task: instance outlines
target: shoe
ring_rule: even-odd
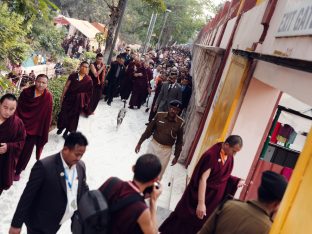
[[[134,107],[132,106],[127,107],[130,109],[134,109]]]
[[[148,124],[150,123],[145,123],[146,126],[150,125]]]
[[[63,135],[63,138],[66,139],[68,135],[68,130],[66,130]]]
[[[57,133],[57,135],[63,134],[62,133],[64,129],[58,129],[56,133]]]
[[[110,106],[111,106],[111,102],[107,102],[107,105]]]
[[[14,181],[19,181],[20,179],[20,174],[15,174],[14,177]]]

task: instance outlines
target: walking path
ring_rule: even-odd
[[[139,155],[144,153],[148,142],[143,142],[140,154],[135,154],[134,149],[141,135],[146,128],[145,124],[148,118],[148,114],[143,107],[139,110],[133,110],[127,109],[127,114],[118,130],[116,127],[118,111],[124,105],[120,100],[112,102],[111,108],[101,100],[94,116],[87,118],[81,117],[79,122],[78,131],[81,131],[88,138],[89,144],[82,160],[86,163],[87,181],[90,189],[98,189],[106,179],[112,176],[116,176],[125,180],[131,180],[133,175],[131,169]],[[185,187],[186,175],[186,171],[183,166],[178,164],[173,167],[169,166],[165,174],[162,182],[163,186],[163,193],[159,199],[158,205],[159,209],[158,220],[163,220],[169,213],[168,209],[173,210],[181,196]],[[31,168],[35,162],[34,154],[26,170],[21,175],[21,181],[15,182],[11,188],[0,196],[0,233],[4,234],[8,232],[13,215],[19,199],[26,184],[30,173]],[[61,136],[56,135],[56,130],[52,130],[49,135],[49,141],[45,147],[43,153],[42,158],[56,153],[62,148],[64,141]],[[70,229],[70,222],[66,222],[62,227],[58,233],[61,234],[68,234]],[[27,233],[24,226],[22,233]],[[170,186],[167,185],[171,181],[174,178]]]

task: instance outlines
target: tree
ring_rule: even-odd
[[[215,12],[215,6],[211,0],[165,0],[167,8],[172,12],[168,14],[168,18],[164,30],[162,38],[162,46],[176,42],[179,44],[189,42],[203,26],[206,22],[206,11]],[[150,18],[154,10],[153,8],[147,6],[140,0],[131,0],[128,5],[125,17],[125,21],[121,30],[122,38],[126,39],[130,43],[141,43],[145,40]],[[158,16],[152,37],[151,42],[152,45],[156,45],[159,37],[164,20],[164,14],[160,13]]]
[[[105,37],[104,33],[100,32],[96,34],[95,37],[95,38],[98,43],[98,47],[100,48],[106,40]]]
[[[0,4],[0,23],[1,21],[0,30],[0,68],[4,68],[9,60],[10,61],[17,64],[22,61],[26,58],[30,49],[29,45],[26,42],[25,38],[28,32],[23,26],[24,18],[20,15],[14,12],[9,12],[7,4]]]
[[[52,18],[50,21],[45,21],[39,18],[34,21],[32,25],[31,32],[28,36],[28,37],[31,41],[32,48],[37,51],[41,51],[45,53],[50,55],[52,60],[55,60],[60,57],[64,56],[64,50],[62,46],[62,43],[65,37],[65,33],[64,29],[56,28],[53,24]],[[48,28],[49,30],[46,29]]]

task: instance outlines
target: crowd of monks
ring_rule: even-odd
[[[162,83],[173,68],[180,70],[179,82],[189,75],[190,63],[190,56],[189,52],[170,49],[161,50],[157,52],[151,51],[144,55],[140,56],[127,47],[125,51],[117,56],[116,60],[107,67],[104,63],[102,54],[97,54],[95,62],[90,64],[86,62],[81,63],[78,71],[69,75],[60,98],[61,109],[58,115],[57,124],[57,134],[62,134],[65,139],[70,132],[76,132],[80,114],[87,116],[94,114],[100,100],[104,93],[105,99],[109,106],[114,97],[120,96],[122,100],[127,101],[130,97],[129,108],[134,109],[138,109],[145,103],[148,96],[151,92],[156,90],[156,98]],[[1,97],[0,104],[0,194],[5,190],[9,189],[13,182],[19,180],[21,172],[26,168],[32,154],[35,145],[36,147],[36,159],[39,160],[44,146],[48,141],[48,136],[52,121],[53,97],[48,88],[48,76],[41,74],[36,77],[34,84],[24,89],[18,98],[11,94],[6,94]],[[151,116],[153,116],[153,108],[151,108]]]

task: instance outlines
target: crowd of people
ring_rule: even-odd
[[[4,94],[0,100],[0,192],[9,189],[13,182],[20,180],[20,173],[26,168],[35,145],[37,161],[33,167],[27,184],[21,197],[13,217],[9,234],[21,233],[22,224],[26,225],[28,234],[44,233],[49,234],[56,233],[62,224],[77,214],[79,219],[79,205],[82,197],[89,191],[85,171],[85,166],[81,159],[87,148],[88,140],[77,129],[80,114],[87,116],[94,114],[104,93],[108,108],[114,99],[120,96],[125,103],[129,102],[129,108],[135,110],[140,109],[153,91],[154,95],[146,129],[135,147],[135,152],[139,154],[142,143],[150,137],[146,153],[139,157],[132,169],[134,174],[132,181],[126,181],[110,178],[98,189],[105,198],[109,207],[113,207],[127,197],[133,198],[117,210],[112,208],[108,233],[135,233],[189,234],[222,233],[226,230],[233,230],[229,233],[268,233],[272,222],[270,218],[277,209],[285,191],[287,183],[283,177],[273,172],[263,172],[262,182],[258,192],[258,200],[246,202],[232,200],[223,202],[226,195],[234,195],[238,187],[244,186],[244,180],[231,175],[234,164],[234,156],[243,146],[243,139],[236,135],[231,135],[223,142],[217,143],[205,152],[197,164],[181,199],[172,213],[158,228],[156,216],[157,200],[162,191],[161,180],[170,160],[174,148],[174,158],[171,165],[175,165],[178,161],[183,145],[184,116],[192,93],[192,79],[190,75],[191,57],[190,52],[176,48],[168,48],[158,51],[150,51],[142,56],[131,51],[130,47],[126,47],[126,51],[122,53],[107,68],[101,53],[97,54],[95,62],[91,64],[84,62],[80,63],[79,71],[72,73],[65,84],[60,100],[61,107],[57,123],[57,134],[63,134],[65,141],[63,149],[58,153],[40,160],[42,150],[47,142],[52,112],[52,95],[48,89],[48,76],[41,74],[37,76],[34,85],[24,89],[18,99],[12,94]],[[149,197],[149,206],[144,202]],[[256,232],[252,223],[257,223]],[[236,213],[243,213],[238,218]]]

